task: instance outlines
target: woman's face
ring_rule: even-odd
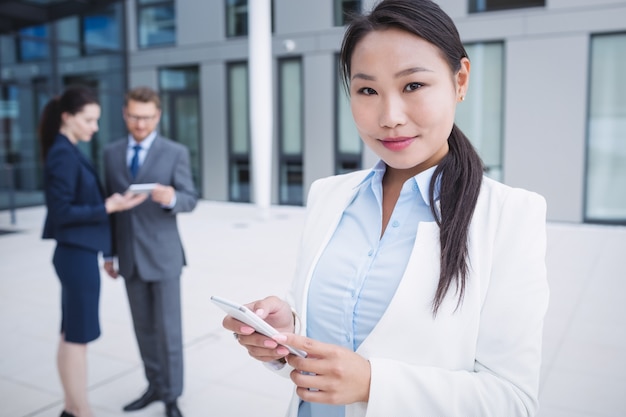
[[[439,163],[449,150],[447,140],[453,127],[456,105],[465,94],[469,77],[469,61],[463,58],[460,72],[454,75],[438,48],[423,39],[408,32],[397,29],[389,29],[370,32],[356,46],[351,57],[350,99],[353,116],[361,139],[388,165],[389,169],[406,170],[408,178]]]
[[[89,142],[94,134],[99,130],[98,125],[98,121],[100,117],[101,110],[98,104],[92,103],[84,106],[82,110],[73,115],[68,113],[63,113],[62,118],[63,122],[61,128],[61,132],[64,134],[75,144],[79,141]]]

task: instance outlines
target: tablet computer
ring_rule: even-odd
[[[142,193],[149,194],[155,188],[157,184],[155,183],[142,183],[138,184],[131,184],[128,189],[128,191],[138,194]]]

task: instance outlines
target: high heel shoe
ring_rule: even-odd
[[[61,414],[60,417],[76,417],[72,414],[71,414],[64,410]]]

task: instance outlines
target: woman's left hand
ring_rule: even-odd
[[[306,337],[293,334],[281,334],[273,337],[278,343],[288,345],[303,350],[308,354],[307,358],[302,358],[291,354],[287,356],[287,361],[294,369],[291,374],[292,381],[296,384],[298,395],[303,401],[336,405],[348,404],[356,402],[368,402],[369,396],[371,370],[369,361],[358,354],[348,349],[334,345],[320,342]]]

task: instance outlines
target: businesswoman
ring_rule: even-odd
[[[542,328],[548,300],[545,260],[545,199],[532,192],[510,187],[483,176],[482,162],[467,138],[454,123],[455,109],[467,94],[471,64],[452,20],[431,0],[384,0],[368,15],[354,18],[346,30],[340,56],[344,80],[349,91],[352,113],[362,141],[381,159],[372,169],[318,180],[312,185],[295,280],[287,302],[272,296],[248,305],[283,334],[268,339],[231,317],[225,317],[224,326],[233,332],[253,357],[288,372],[296,388],[289,415],[302,417],[381,416],[532,416],[537,410]],[[308,352],[309,358],[296,357],[275,342],[287,344]],[[297,335],[291,307],[301,316],[301,335]]]
[[[39,136],[44,165],[44,182],[47,213],[42,238],[55,239],[57,243],[53,258],[53,264],[60,281],[62,290],[61,303],[62,310],[61,333],[57,357],[57,366],[64,393],[65,407],[61,417],[89,417],[93,415],[87,399],[87,354],[86,345],[100,336],[99,309],[100,275],[98,261],[98,252],[111,253],[110,227],[108,220],[108,213],[129,209],[143,201],[145,196],[128,194],[124,195],[115,194],[105,198],[95,170],[90,162],[76,146],[81,141],[90,141],[94,133],[98,131],[100,108],[96,97],[88,88],[72,86],[46,104],[40,119]]]

